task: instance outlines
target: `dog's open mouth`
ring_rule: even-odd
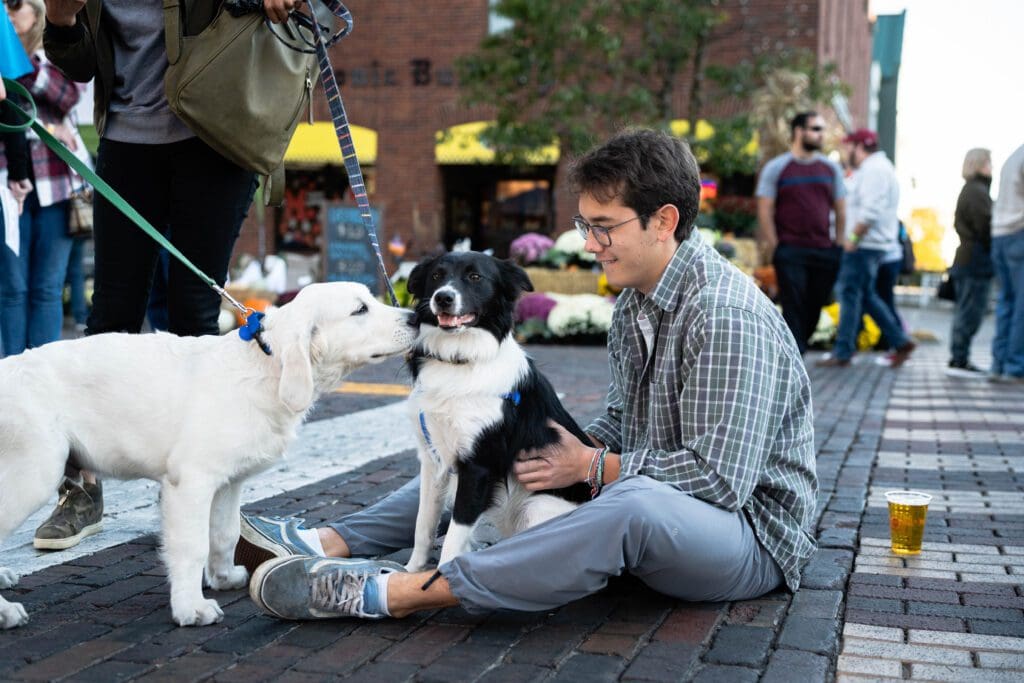
[[[438,313],[437,316],[439,327],[443,329],[455,329],[473,323],[476,318],[476,314],[469,314],[458,316],[442,313]]]

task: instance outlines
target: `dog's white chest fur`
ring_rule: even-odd
[[[421,368],[409,399],[410,416],[421,443],[421,452],[427,455],[439,469],[451,471],[459,460],[469,457],[475,442],[483,431],[503,419],[505,405],[512,390],[528,370],[527,357],[520,347],[510,339],[498,346],[496,354],[489,360],[460,364],[428,359]]]

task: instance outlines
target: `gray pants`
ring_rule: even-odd
[[[464,554],[439,568],[461,606],[472,613],[498,609],[541,611],[554,608],[601,590],[611,577],[627,571],[658,592],[689,601],[741,600],[757,597],[782,585],[783,577],[777,564],[757,539],[743,512],[731,513],[644,476],[628,476],[605,487],[599,497],[566,514],[475,552]],[[376,556],[413,546],[419,498],[418,477],[376,504],[331,524],[347,543],[353,556]]]

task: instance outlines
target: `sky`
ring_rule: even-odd
[[[999,171],[1006,158],[1024,142],[1024,76],[1021,43],[1024,38],[1024,0],[871,0],[871,13],[879,15],[907,10],[898,87],[896,164],[901,183],[901,216],[905,218],[913,207],[934,207],[942,224],[948,226],[947,237],[952,231],[952,213],[963,181],[960,172],[965,152],[974,146],[991,149],[994,169],[993,194],[995,198]]]

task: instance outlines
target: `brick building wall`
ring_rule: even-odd
[[[852,93],[849,98],[849,107],[854,128],[863,126],[867,124],[872,42],[872,28],[866,6],[868,0],[821,0],[819,16],[819,30],[817,50],[820,62],[835,62],[840,79],[851,86]]]
[[[332,50],[331,56],[350,121],[378,132],[378,149],[371,202],[382,210],[382,244],[396,233],[420,247],[443,238],[444,194],[441,169],[434,163],[435,132],[460,123],[490,119],[487,112],[462,108],[452,66],[457,56],[473,51],[488,30],[488,4],[486,0],[453,0],[416,6],[394,0],[351,0],[347,4],[355,19],[355,30]],[[856,122],[865,120],[870,59],[870,27],[864,2],[849,0],[724,0],[720,6],[731,15],[708,50],[708,63],[734,64],[786,46],[806,48],[818,53],[820,61],[837,61],[841,77],[854,87],[851,106]],[[575,199],[563,191],[564,159],[556,179],[555,226],[564,225],[575,212]],[[245,225],[235,253],[257,253],[258,236],[254,209]],[[674,94],[674,109],[684,118],[688,104],[689,74],[684,74]],[[701,115],[722,115],[744,110],[747,105],[741,98],[708,107]],[[314,110],[317,120],[330,120],[325,100],[317,87]],[[272,212],[268,210],[266,244],[274,245]]]

